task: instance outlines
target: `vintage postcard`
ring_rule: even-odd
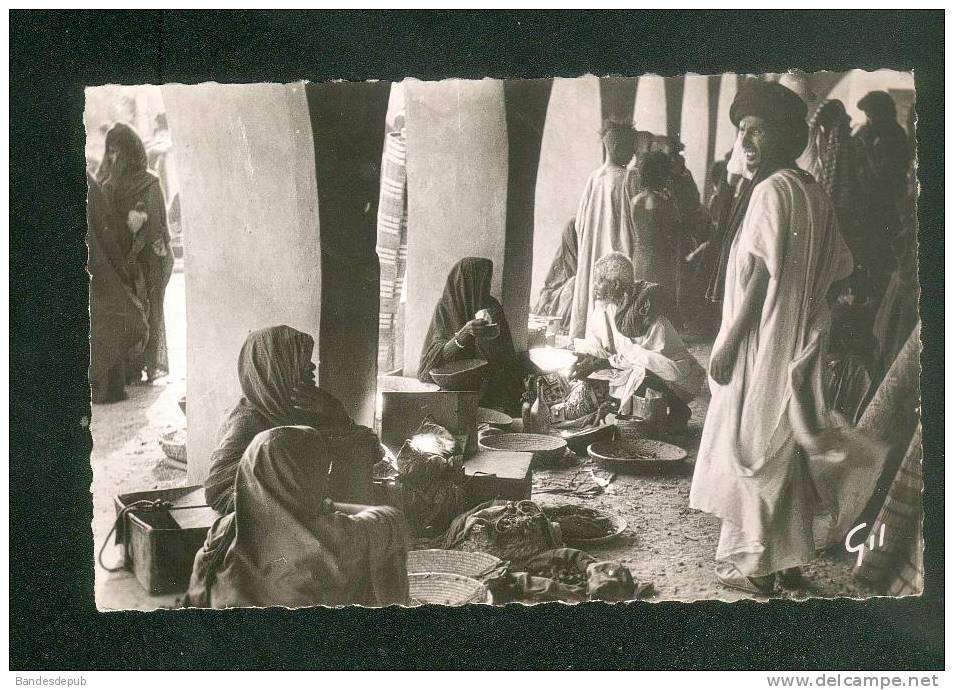
[[[88,221],[96,606],[101,609],[449,605],[603,601],[757,600],[919,595],[923,589],[917,229],[916,96],[912,72],[855,70],[845,72],[371,82],[94,86],[86,90]]]

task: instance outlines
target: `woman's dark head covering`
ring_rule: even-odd
[[[107,196],[114,202],[130,195],[139,193],[150,185],[157,182],[157,178],[148,171],[148,157],[142,141],[136,132],[127,125],[118,122],[107,132],[105,140],[105,154],[97,175]],[[119,170],[113,170],[107,153],[111,147],[118,149],[125,165]]]
[[[864,112],[871,121],[879,121],[892,120],[896,119],[896,105],[890,94],[884,91],[871,91],[864,96],[857,104],[858,108]]]
[[[295,409],[291,401],[293,390],[307,379],[314,346],[314,339],[309,335],[284,325],[260,329],[249,334],[240,352],[238,363],[238,374],[244,398],[275,427],[298,423],[301,415]]]
[[[730,120],[736,128],[744,117],[753,116],[763,119],[780,134],[780,148],[777,157],[783,165],[795,160],[804,150],[808,140],[807,107],[804,101],[796,93],[777,82],[767,82],[751,78],[738,91],[730,109]]]
[[[431,382],[430,372],[439,362],[442,348],[452,339],[464,324],[473,319],[478,311],[486,309],[496,312],[501,320],[501,334],[497,339],[481,345],[488,352],[483,352],[484,357],[492,357],[497,350],[506,349],[512,354],[512,340],[499,304],[491,294],[491,285],[493,270],[493,262],[487,258],[467,257],[457,262],[449,272],[443,293],[435,308],[422,350],[418,373],[418,378],[423,381]]]
[[[435,322],[439,317],[442,324],[441,331],[455,333],[467,322],[474,318],[477,311],[488,307],[493,272],[493,262],[487,258],[467,257],[455,263],[448,275],[442,297],[435,310]],[[445,330],[448,326],[450,330]]]

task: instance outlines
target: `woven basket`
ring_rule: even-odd
[[[486,588],[481,582],[465,576],[448,573],[426,572],[428,573],[409,573],[410,605],[435,604],[449,606],[458,606],[473,603],[488,603],[488,593]]]
[[[433,380],[442,390],[451,391],[479,391],[483,382],[484,370],[489,362],[482,359],[464,359],[448,363],[434,369],[429,372]]]
[[[477,424],[488,424],[495,427],[509,429],[514,421],[512,417],[502,412],[493,409],[478,407],[477,414]]]
[[[408,551],[407,568],[409,574],[436,573],[443,573],[463,576],[478,580],[482,579],[502,565],[503,561],[490,554],[479,552],[468,552],[456,550],[428,549],[422,550]]]
[[[619,470],[652,473],[679,472],[686,468],[684,461],[688,454],[685,450],[677,446],[660,441],[644,439],[615,442],[598,442],[591,445],[588,450],[589,456],[599,464]]]
[[[159,443],[167,457],[173,461],[182,464],[187,464],[186,442],[184,430],[176,430],[162,434],[159,438]]]
[[[539,434],[517,433],[506,433],[487,436],[479,440],[479,447],[484,450],[493,451],[527,452],[533,454],[533,461],[535,465],[542,462],[557,460],[563,457],[567,448],[567,442],[561,438]]]

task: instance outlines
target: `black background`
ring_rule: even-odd
[[[362,668],[567,668],[878,669],[943,668],[943,101],[943,13],[811,12],[681,13],[589,12],[576,13],[446,12],[199,13],[140,11],[131,13],[11,11],[10,288],[11,375],[10,498],[10,662],[13,669]],[[698,73],[842,70],[855,67],[916,70],[921,190],[921,253],[927,593],[921,598],[722,604],[718,602],[524,607],[392,610],[266,610],[215,612],[98,613],[94,608],[89,454],[88,313],[85,233],[84,86],[108,83],[221,82],[468,77],[524,77]]]

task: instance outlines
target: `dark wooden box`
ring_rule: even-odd
[[[396,455],[407,440],[417,431],[425,417],[432,416],[436,422],[456,436],[466,436],[465,455],[471,455],[477,451],[477,415],[479,394],[474,392],[435,391],[431,392],[382,391],[381,441]]]
[[[219,515],[206,505],[203,486],[189,486],[178,488],[137,492],[118,495],[114,500],[117,516],[126,507],[140,500],[165,500],[174,504],[170,510],[146,511],[132,510],[126,514],[125,535],[125,567],[133,572],[141,586],[150,594],[162,594],[185,591],[188,586],[196,553],[203,545],[210,527]]]
[[[466,490],[467,509],[489,500],[498,499],[518,501],[531,499],[532,486],[532,472],[530,468],[533,453],[501,451],[481,451],[464,461],[464,470],[467,481]]]

